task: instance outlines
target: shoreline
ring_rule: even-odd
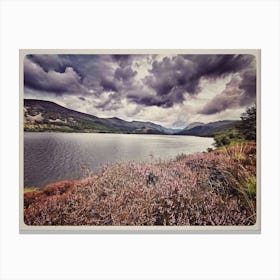
[[[24,131],[24,133],[62,133],[71,134],[75,133],[80,134],[102,134],[121,135],[148,135],[167,136],[183,136],[181,137],[189,136],[193,137],[210,138],[214,138],[214,136],[207,136],[195,135],[177,134],[167,134],[145,133],[123,133],[115,132],[117,133],[111,132],[96,132],[78,131],[54,131],[50,130],[50,131],[45,130],[43,131]]]
[[[115,163],[91,176],[80,180],[65,180],[46,185],[45,187],[24,193],[24,214],[26,225],[44,225],[48,224],[59,225],[120,225],[124,224],[133,225],[171,225],[202,225],[206,224],[225,225],[252,225],[256,219],[255,215],[256,207],[256,169],[254,156],[256,151],[255,143],[246,143],[222,149],[218,149],[208,152],[178,156],[174,159],[157,163]],[[39,215],[43,212],[49,216],[47,220]],[[68,214],[62,216],[61,211]],[[241,171],[240,164],[244,167]]]

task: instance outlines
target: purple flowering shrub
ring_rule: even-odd
[[[256,177],[256,148],[254,143],[249,143],[222,149],[218,149],[207,153],[201,153],[177,157],[175,160],[152,163],[118,163],[106,166],[95,176],[76,181],[64,181],[49,185],[42,189],[24,194],[24,221],[28,225],[156,225],[253,225],[256,221],[256,195],[254,182]]]

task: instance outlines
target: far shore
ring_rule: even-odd
[[[53,130],[48,131],[44,130],[45,131],[29,131],[24,130],[24,133],[66,133],[73,134],[77,133],[84,134],[106,134],[119,135],[146,135],[151,136],[155,135],[160,136],[188,136],[195,137],[208,138],[212,138],[215,136],[209,136],[193,135],[175,134],[158,134],[140,133],[123,133],[115,132],[117,133],[111,132],[98,132],[80,131],[51,131]]]

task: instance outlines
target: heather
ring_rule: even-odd
[[[151,163],[121,162],[105,166],[98,173],[81,180],[58,182],[24,194],[24,221],[28,225],[145,225],[253,225],[256,221],[256,147],[255,142],[246,142],[216,149],[208,152],[189,155],[179,155],[175,159],[167,161],[160,161]]]

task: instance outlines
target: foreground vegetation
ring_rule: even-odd
[[[40,190],[31,191],[24,194],[24,220],[27,225],[253,225],[256,221],[256,146],[254,142],[218,149],[207,153],[201,153],[190,155],[182,155],[173,160],[154,163],[119,163],[104,167],[98,174],[79,181],[65,181],[52,184]]]

